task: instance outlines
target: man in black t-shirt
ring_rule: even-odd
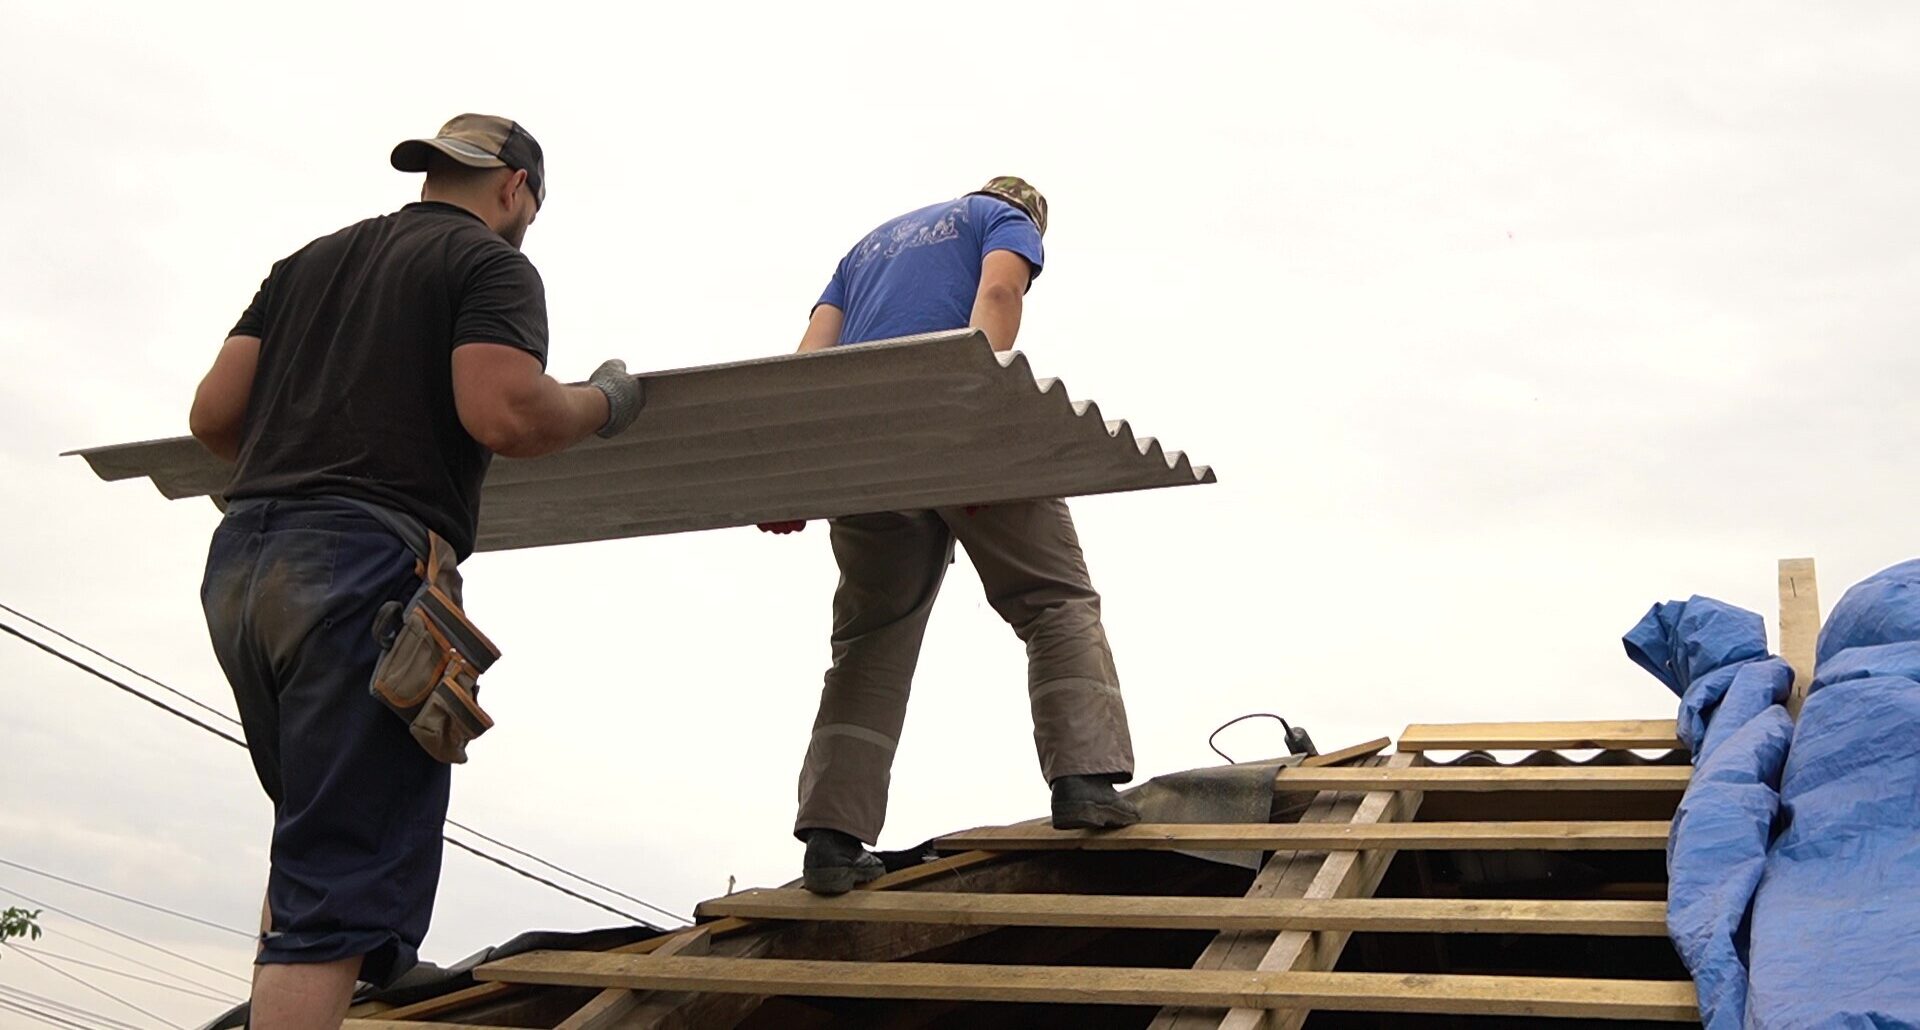
[[[356,979],[384,985],[416,962],[437,886],[450,774],[367,689],[381,650],[373,632],[376,612],[419,588],[415,548],[431,531],[463,559],[475,545],[481,485],[492,454],[531,458],[626,429],[642,405],[640,385],[617,360],[603,363],[586,385],[562,385],[545,374],[548,332],[542,279],[518,247],[545,197],[541,147],[517,123],[490,116],[461,115],[432,138],[404,141],[391,154],[394,168],[427,172],[420,202],[319,238],[273,266],[195,394],[190,420],[193,433],[213,454],[236,463],[224,518],[212,541],[202,596],[214,649],[233,687],[258,777],[276,807],[271,864],[250,1025],[268,1029],[340,1026]]]

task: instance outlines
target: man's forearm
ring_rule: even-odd
[[[609,410],[607,398],[599,389],[585,385],[563,385],[549,376],[542,376],[540,384],[516,405],[516,427],[510,438],[497,441],[492,448],[497,454],[518,458],[538,457],[565,449],[593,434],[608,422]]]
[[[984,332],[994,350],[1005,351],[1012,348],[1017,337],[1021,321],[1023,298],[1017,291],[985,289],[976,299],[970,318],[970,327]]]
[[[194,432],[195,439],[209,452],[219,460],[230,463],[236,463],[243,439],[239,432],[217,433],[201,429]]]

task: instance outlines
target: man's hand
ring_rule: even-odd
[[[603,438],[610,438],[619,434],[630,426],[644,405],[644,391],[639,379],[628,373],[624,361],[613,359],[603,363],[588,380],[589,385],[601,391],[607,398],[609,413],[607,421],[596,433]]]
[[[761,523],[756,527],[763,532],[783,535],[802,531],[806,525],[806,520],[789,520]]]

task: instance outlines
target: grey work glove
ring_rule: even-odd
[[[586,383],[599,390],[606,396],[609,406],[609,416],[605,424],[596,432],[601,438],[611,438],[626,430],[633,422],[644,405],[644,390],[640,380],[627,372],[624,360],[612,359],[601,364]]]

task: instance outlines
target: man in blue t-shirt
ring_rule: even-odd
[[[1113,789],[1133,776],[1133,759],[1125,711],[1094,591],[1065,501],[1049,500],[861,515],[831,520],[829,536],[842,578],[833,602],[832,661],[800,780],[796,835],[806,842],[803,885],[816,893],[839,894],[881,875],[881,862],[861,845],[875,843],[884,821],[890,772],[926,623],[957,541],[965,547],[993,606],[1027,646],[1034,735],[1043,774],[1052,786],[1052,825],[1062,828],[1107,828],[1137,823],[1140,813]],[[843,258],[813,312],[800,351],[969,327],[980,329],[997,352],[1011,349],[1017,336],[1025,292],[1044,265],[1045,198],[1022,179],[999,176],[973,194],[912,211],[873,230]],[[794,532],[805,523],[763,524],[768,532]]]

